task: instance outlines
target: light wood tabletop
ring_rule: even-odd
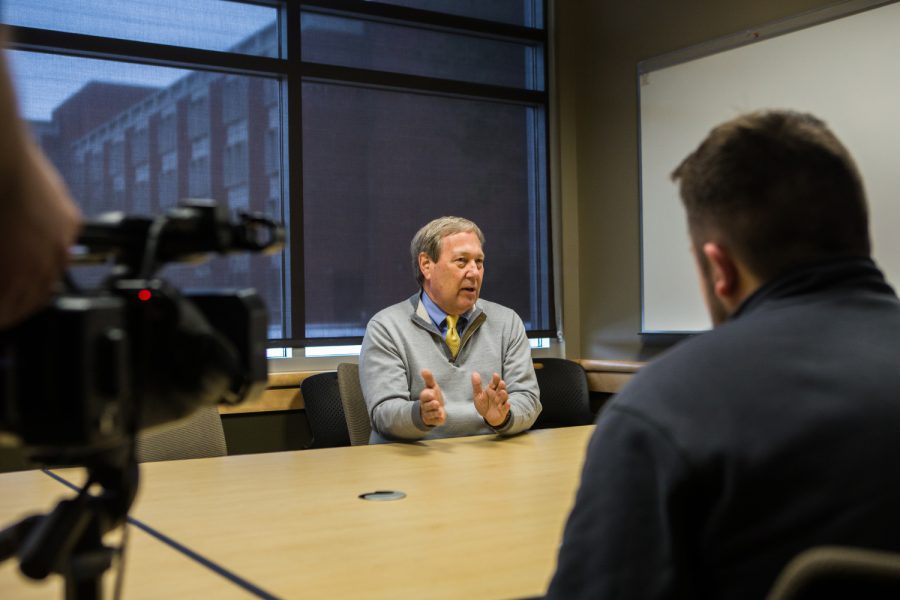
[[[146,599],[211,597],[228,599],[253,597],[240,587],[134,526],[129,525],[129,538],[126,553],[123,598],[141,600]],[[50,512],[59,500],[73,496],[74,492],[41,471],[20,472],[0,474],[0,528],[4,528],[30,514]],[[34,581],[21,574],[16,560],[10,559],[0,565],[0,598],[7,600],[58,600],[64,597],[62,576],[53,575],[42,581]],[[112,598],[114,573],[110,569],[103,578],[104,598]],[[120,533],[112,532],[106,543],[117,542]],[[69,475],[79,475],[73,470]]]
[[[143,464],[143,482],[133,516],[272,594],[285,598],[517,598],[543,594],[552,572],[564,522],[573,501],[585,448],[593,426],[534,431],[515,437],[482,436],[404,444],[365,446]],[[394,501],[363,501],[358,495],[377,490],[404,491],[406,498]]]
[[[280,598],[518,598],[543,594],[552,572],[564,522],[573,501],[587,440],[594,426],[533,431],[511,438],[484,436],[422,442],[314,450],[144,464],[141,492],[132,515]],[[377,490],[404,491],[406,498],[395,501],[363,501],[358,495]]]
[[[532,431],[515,437],[481,436],[414,443],[365,446],[150,463],[142,465],[142,483],[130,516],[278,598],[521,598],[542,595],[551,576],[564,523],[573,502],[585,450],[593,426]],[[197,574],[194,591],[170,587],[189,583],[170,582],[170,566],[162,564],[167,554],[149,549],[155,539],[134,535],[124,598],[195,596],[201,589],[206,597],[248,596],[237,585],[226,595],[220,593],[224,580],[211,572]],[[402,491],[407,497],[393,501],[364,501],[359,494],[381,490]],[[16,504],[30,506],[59,491],[45,489],[30,501]],[[59,471],[69,480],[79,479],[76,470]],[[0,478],[0,486],[13,486],[12,480]]]

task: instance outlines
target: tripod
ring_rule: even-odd
[[[107,450],[84,461],[88,474],[88,480],[75,497],[61,500],[50,513],[32,515],[0,531],[0,563],[13,556],[18,556],[20,571],[31,579],[42,580],[52,573],[63,575],[65,582],[65,596],[66,600],[99,599],[102,595],[102,575],[111,566],[116,550],[103,544],[103,535],[124,523],[138,488],[138,469],[130,443],[125,447]]]

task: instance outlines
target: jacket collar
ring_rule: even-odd
[[[841,294],[851,289],[866,290],[876,293],[895,295],[893,288],[887,283],[882,273],[870,258],[857,258],[853,257],[827,260],[813,263],[793,269],[765,283],[746,299],[731,316],[732,320],[757,311],[763,306],[775,302],[784,301],[803,296],[834,293]]]

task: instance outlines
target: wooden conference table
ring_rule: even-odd
[[[129,539],[126,554],[126,569],[122,594],[127,599],[189,598],[207,595],[218,598],[246,598],[247,594],[226,579],[199,563],[189,559],[172,547],[159,541],[135,526],[129,525]],[[73,492],[41,471],[23,472],[0,474],[0,528],[4,528],[31,514],[49,512],[61,498],[74,496]],[[25,578],[19,571],[17,562],[12,559],[0,564],[0,597],[4,600],[58,600],[63,598],[63,582],[61,576],[52,576],[43,581],[38,582]],[[104,598],[113,598],[113,577],[111,569],[104,578]],[[115,542],[120,536],[115,534],[107,542]]]
[[[541,595],[552,573],[564,522],[572,503],[591,426],[534,431],[510,438],[482,436],[425,442],[300,451],[142,464],[142,484],[131,517],[183,546],[224,571],[250,582],[266,593],[281,598],[518,598]],[[171,596],[172,586],[194,585],[215,596],[252,597],[251,593],[209,570],[195,577],[193,571],[206,569],[184,554],[184,567],[161,564],[168,557],[165,544],[143,533],[132,537],[124,597]],[[60,487],[41,472],[0,475],[0,495],[8,495],[10,476],[22,477],[21,487],[30,489],[40,477]],[[380,490],[402,491],[406,498],[390,501],[365,501],[359,495]],[[46,510],[48,492],[43,482],[28,493]],[[7,593],[10,567],[4,564],[0,573],[0,597],[19,597]],[[74,481],[81,472],[67,469],[58,473]],[[0,516],[9,522],[9,511],[0,511]],[[232,591],[221,594],[224,585],[233,585]],[[181,584],[168,580],[186,578]]]

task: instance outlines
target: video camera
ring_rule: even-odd
[[[129,217],[113,212],[85,225],[79,239],[75,265],[113,262],[113,269],[99,289],[88,291],[67,290],[54,298],[49,307],[3,337],[0,357],[0,432],[13,435],[21,446],[39,462],[58,465],[81,464],[92,452],[107,448],[145,428],[182,418],[199,406],[220,402],[234,404],[260,394],[267,384],[266,349],[267,313],[261,300],[253,290],[188,292],[184,295],[154,273],[168,262],[198,262],[212,253],[271,252],[283,247],[283,230],[273,222],[257,216],[242,215],[237,223],[230,222],[226,207],[204,200],[187,200],[160,218]]]
[[[41,579],[52,571],[67,573],[72,553],[97,551],[104,533],[123,523],[137,490],[138,473],[134,453],[136,434],[144,429],[181,419],[201,406],[219,403],[235,404],[259,395],[267,385],[266,345],[268,318],[263,302],[253,289],[181,292],[155,274],[165,263],[201,262],[213,253],[272,253],[284,247],[283,227],[259,215],[242,214],[233,222],[226,208],[208,200],[187,200],[158,218],[133,217],[111,212],[85,225],[79,237],[75,265],[108,264],[112,270],[97,289],[80,290],[67,275],[65,291],[55,296],[48,307],[14,329],[0,334],[0,442],[20,447],[29,459],[46,466],[87,466],[90,480],[76,499],[62,501],[51,514],[23,520],[0,534],[0,561],[17,553],[23,573]],[[72,523],[84,517],[92,521],[91,535],[73,529]],[[104,567],[79,576],[89,586],[95,586]],[[97,496],[86,492],[92,484],[105,490]]]

